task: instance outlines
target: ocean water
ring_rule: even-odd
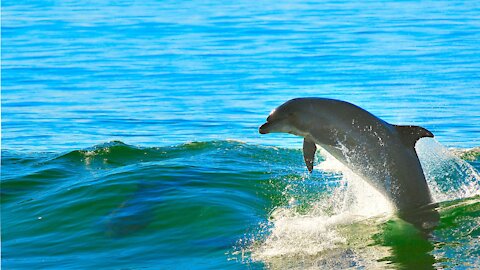
[[[234,1],[2,1],[1,146],[1,269],[418,269],[478,269],[480,265],[480,55],[480,4],[475,1]],[[386,199],[324,151],[319,153],[313,174],[308,173],[303,162],[300,138],[285,134],[259,135],[258,128],[273,108],[292,98],[306,96],[336,98],[355,103],[390,123],[420,125],[435,133],[435,139],[420,139],[416,148],[441,218],[439,226],[425,239],[414,227],[395,216]]]

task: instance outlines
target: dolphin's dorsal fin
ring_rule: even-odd
[[[313,169],[313,165],[315,153],[317,149],[315,143],[305,138],[303,144],[303,154],[305,163],[309,172],[311,173]]]
[[[393,125],[393,126],[397,131],[399,134],[401,139],[405,145],[409,146],[414,147],[416,142],[421,138],[426,137],[432,137],[433,139],[434,135],[431,132],[424,128],[419,126],[410,126],[412,125],[407,126]]]

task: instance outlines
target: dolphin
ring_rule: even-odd
[[[266,121],[259,129],[260,134],[275,133],[287,133],[303,137],[303,150],[304,160],[308,171],[312,172],[315,153],[318,145],[323,148],[389,199],[398,212],[400,217],[416,226],[425,228],[435,226],[438,219],[438,213],[432,210],[432,199],[421,165],[414,147],[419,138],[435,136],[423,127],[409,125],[405,126],[390,124],[367,111],[353,104],[339,100],[323,98],[296,98],[286,102],[271,112]]]

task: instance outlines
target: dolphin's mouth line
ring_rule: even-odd
[[[268,120],[268,118],[267,117],[267,121],[259,127],[259,133],[262,134],[266,134],[270,133],[270,130],[268,130],[271,126],[277,123],[282,121],[284,118],[272,120]]]
[[[273,122],[266,121],[268,122],[266,122],[259,127],[259,133],[261,134],[265,134],[270,133],[267,130],[267,129],[271,124]]]
[[[260,132],[260,134],[267,134],[271,132],[268,129],[273,125],[283,119],[277,119],[275,120],[271,120],[266,122],[258,128],[258,132]]]

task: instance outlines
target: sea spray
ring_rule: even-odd
[[[351,234],[346,234],[348,227],[362,222],[375,223],[386,220],[393,211],[393,207],[379,192],[324,150],[321,150],[321,155],[325,160],[315,167],[316,173],[321,172],[331,173],[340,175],[338,185],[331,188],[326,196],[319,195],[306,203],[310,205],[308,212],[298,210],[300,208],[293,206],[279,207],[272,211],[269,217],[271,224],[270,234],[262,243],[254,245],[252,250],[252,259],[269,262],[277,260],[281,257],[303,257],[316,256],[316,260],[333,256],[333,254],[338,255],[338,251],[347,249],[351,240]],[[348,249],[352,258],[361,258],[360,254],[354,254],[354,250]],[[316,179],[317,182],[323,179]],[[286,187],[291,189],[291,185]],[[376,218],[369,221],[372,217]]]
[[[419,141],[416,146],[416,149],[426,177],[434,201],[438,202],[475,196],[480,194],[480,176],[474,167],[459,157],[464,151],[449,150],[434,139],[425,138]],[[469,153],[475,153],[474,150]]]
[[[307,269],[311,267],[349,267],[353,266],[374,267],[384,267],[381,258],[394,258],[407,247],[399,239],[410,238],[421,247],[425,247],[416,257],[418,265],[409,260],[401,260],[400,264],[409,267],[431,266],[434,259],[429,253],[434,247],[422,237],[414,227],[393,215],[394,209],[390,202],[375,189],[328,153],[321,148],[322,162],[315,167],[314,171],[324,177],[325,172],[340,175],[338,184],[328,190],[328,195],[320,194],[306,202],[310,206],[301,208],[294,204],[276,207],[269,215],[269,231],[267,236],[263,235],[263,239],[251,239],[252,244],[246,248],[251,254],[252,261],[262,261],[273,269],[282,268],[287,264],[289,268]],[[435,201],[440,202],[447,200],[459,199],[479,195],[478,174],[472,166],[449,151],[433,139],[421,139],[417,146],[419,156]],[[321,181],[326,179],[315,179],[316,174],[306,177],[299,181]],[[295,193],[290,184],[284,194]],[[387,245],[389,249],[379,247],[373,243]],[[302,261],[298,264],[291,263],[295,261]],[[306,207],[309,211],[300,211]],[[455,187],[452,191],[447,188]]]

